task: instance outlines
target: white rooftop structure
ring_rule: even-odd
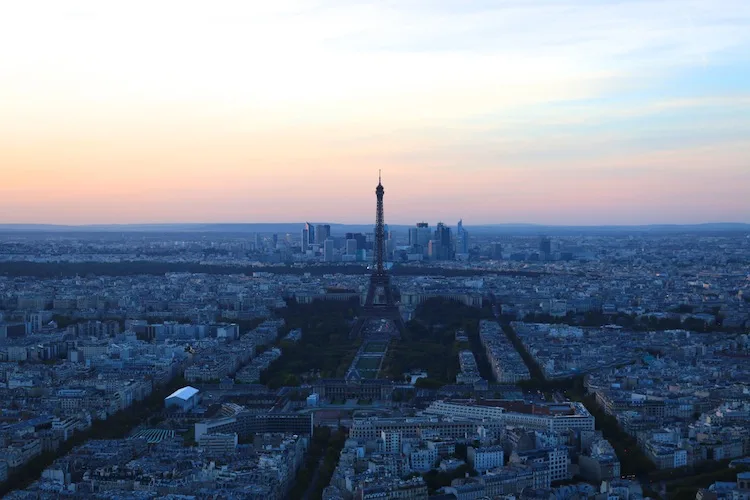
[[[199,390],[195,388],[190,386],[186,386],[177,390],[170,395],[164,399],[174,398],[178,398],[184,400],[188,400],[197,394]]]

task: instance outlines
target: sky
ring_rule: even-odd
[[[373,222],[378,171],[382,169],[387,223],[464,219],[464,223],[617,224],[750,222],[750,0],[322,0],[318,1],[192,0],[0,0],[0,223],[297,222],[307,220],[353,223]]]

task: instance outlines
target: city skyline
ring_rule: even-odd
[[[59,3],[41,0],[0,5],[0,43],[7,48],[0,70],[0,161],[4,175],[0,190],[0,223],[105,224],[326,221],[365,224],[375,219],[370,196],[380,168],[387,195],[386,222],[409,226],[420,220],[481,224],[620,225],[750,222],[750,164],[750,4],[741,1],[567,2],[400,2],[398,6],[333,1],[258,3],[228,2],[208,8],[198,2],[130,2],[127,8],[87,1]]]

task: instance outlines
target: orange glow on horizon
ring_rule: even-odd
[[[469,2],[405,3],[397,7],[322,2],[314,7],[290,0],[266,4],[228,0],[213,7],[198,1],[131,2],[126,6],[90,0],[31,0],[0,5],[0,46],[5,47],[0,68],[0,223],[297,222],[307,220],[368,224],[374,217],[374,190],[378,169],[383,171],[386,219],[396,224],[464,218],[465,223],[624,224],[750,220],[750,166],[750,93],[745,89],[713,88],[710,75],[722,70],[742,81],[742,62],[734,53],[750,53],[750,29],[725,22],[726,12],[748,12],[747,3],[724,0],[726,9],[692,5],[698,23],[688,31],[671,13],[684,5],[677,1],[596,4],[492,6],[483,10]]]

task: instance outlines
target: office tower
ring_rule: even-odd
[[[451,231],[449,227],[440,221],[437,226],[435,234],[435,239],[439,240],[443,247],[450,247],[451,241]]]
[[[329,238],[325,240],[323,247],[323,251],[324,261],[328,262],[332,262],[334,259],[334,240]]]
[[[441,243],[438,239],[428,241],[427,252],[427,256],[432,260],[438,260],[442,259],[443,252]]]
[[[433,239],[438,241],[440,245],[439,251],[437,256],[431,258],[444,259],[453,259],[452,244],[452,237],[450,228],[443,223],[439,221]]]
[[[349,255],[356,255],[357,253],[358,248],[358,244],[357,240],[353,239],[347,239],[346,242],[346,254]]]
[[[260,235],[261,234],[255,233],[254,238],[255,248],[256,250],[260,250],[262,247],[262,241]]]
[[[551,240],[549,237],[543,236],[540,240],[539,247],[540,257],[544,260],[550,260],[551,254],[551,247],[552,249]]]
[[[301,240],[300,244],[302,253],[305,253],[309,244],[309,231],[307,228],[303,228],[301,232]]]
[[[468,232],[463,226],[462,218],[457,224],[456,239],[456,249],[457,253],[464,254],[468,254],[469,250],[469,237]]]
[[[326,224],[321,224],[316,226],[315,233],[315,240],[317,244],[324,244],[325,241],[330,238],[331,234],[331,230],[330,225]]]
[[[408,243],[410,246],[414,246],[418,244],[418,234],[417,229],[418,228],[414,227],[409,229],[408,238]]]
[[[322,245],[327,238],[325,232],[324,226],[321,224],[317,225],[316,224],[315,233],[315,243],[321,245]]]
[[[357,243],[357,250],[367,250],[367,238],[364,234],[360,233],[346,233],[346,240],[355,240]]]
[[[424,222],[418,223],[416,228],[417,232],[417,239],[416,244],[426,249],[428,245],[430,240],[433,238],[433,234],[430,228],[428,223]]]
[[[308,250],[309,246],[316,243],[315,234],[315,227],[310,223],[306,221],[304,228],[307,232],[307,238],[304,242],[304,250]]]
[[[385,245],[385,258],[389,261],[393,259],[393,252],[395,247],[392,233],[388,225],[386,224],[384,225]]]
[[[272,237],[272,244],[274,249],[277,247],[278,243],[278,234],[273,234]]]

